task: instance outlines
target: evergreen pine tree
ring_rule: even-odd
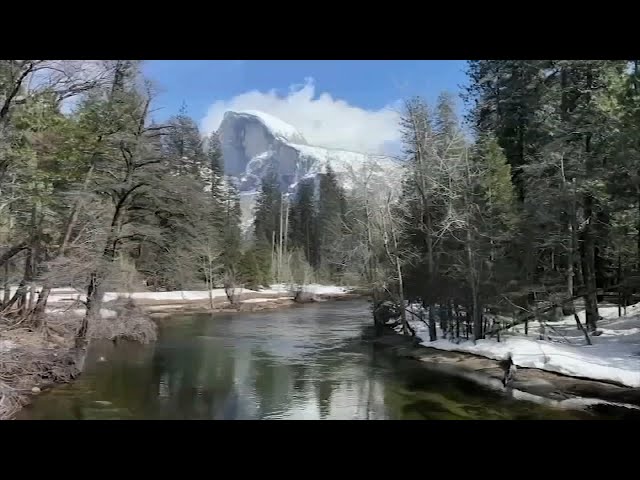
[[[209,166],[211,173],[211,193],[214,198],[220,198],[224,195],[225,187],[224,162],[219,138],[216,132],[212,132],[208,138],[207,141],[206,153],[209,161]]]
[[[337,180],[336,175],[331,166],[327,165],[325,174],[320,175],[316,223],[317,253],[317,260],[315,266],[325,268],[331,278],[340,270],[334,260],[340,253],[335,251],[343,235],[343,221],[346,210],[346,202],[344,192]]]
[[[433,127],[437,152],[440,157],[444,157],[452,154],[449,150],[456,147],[457,140],[460,133],[459,121],[456,114],[455,97],[449,92],[444,92],[438,96],[434,118],[434,127]]]
[[[243,284],[247,288],[256,290],[263,281],[263,273],[261,270],[256,249],[252,247],[248,249],[241,255],[237,266],[238,270],[237,274],[239,283]]]
[[[307,262],[314,265],[316,252],[315,249],[316,245],[314,228],[315,226],[315,184],[313,179],[305,179],[299,184],[294,201],[292,203],[289,213],[289,246],[294,249],[299,249],[303,251]]]
[[[223,239],[223,257],[225,270],[230,273],[234,273],[240,259],[241,235],[241,218],[240,199],[238,189],[233,181],[230,179],[225,182],[225,187],[222,206],[224,212],[224,216],[221,235]]]
[[[281,205],[282,200],[277,173],[274,167],[270,166],[262,179],[260,190],[256,200],[254,226],[254,234],[257,243],[264,244],[271,246],[273,242],[278,241]]]
[[[196,122],[192,118],[187,115],[186,106],[183,104],[178,114],[169,120],[170,131],[163,138],[166,154],[176,172],[191,175],[195,178],[201,179],[205,184],[209,182],[210,161],[205,153],[202,138]]]

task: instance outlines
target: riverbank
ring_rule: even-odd
[[[578,409],[592,409],[598,411],[624,408],[634,418],[640,418],[640,389],[624,387],[597,381],[572,377],[535,368],[518,368],[515,379],[506,390],[502,383],[504,373],[497,360],[469,353],[442,350],[433,348],[414,339],[390,330],[379,337],[367,334],[366,339],[397,357],[419,361],[424,368],[466,379],[487,388],[510,395],[514,398],[557,408]]]
[[[269,289],[257,291],[245,290],[237,295],[235,303],[231,303],[223,291],[216,291],[213,301],[209,298],[202,298],[206,292],[181,292],[181,297],[168,298],[158,294],[144,298],[135,298],[136,303],[153,317],[158,318],[165,317],[180,312],[185,313],[258,312],[264,310],[271,310],[309,303],[352,299],[361,297],[362,294],[343,287],[322,286],[310,289],[308,298],[301,302],[296,301],[295,296],[286,286],[273,286]]]
[[[591,335],[588,343],[582,330],[578,328],[574,316],[570,315],[546,322],[530,321],[528,327],[518,325],[502,332],[500,336],[475,341],[462,339],[454,341],[447,339],[438,324],[436,341],[429,341],[428,327],[425,323],[412,319],[411,323],[420,337],[424,340],[423,345],[434,349],[468,353],[500,361],[510,354],[514,363],[519,367],[538,369],[577,378],[582,378],[640,390],[640,303],[619,310],[618,306],[603,304],[599,306],[600,319],[597,330]],[[497,317],[489,321],[497,320],[503,324],[510,324],[510,319]],[[578,312],[579,319],[585,326],[585,313],[583,309]],[[423,318],[427,317],[423,311]]]
[[[219,288],[209,290],[175,291],[153,292],[149,291],[131,292],[108,292],[103,295],[101,315],[104,319],[116,316],[113,307],[114,303],[126,299],[133,300],[138,307],[155,317],[172,314],[178,310],[192,313],[211,312],[258,311],[295,305],[295,289],[292,285],[276,284],[267,289],[253,290],[242,288],[236,289],[234,305],[229,301],[225,289]],[[49,315],[84,316],[85,310],[81,304],[86,301],[86,294],[69,286],[68,288],[53,288],[49,296],[46,310]],[[347,299],[361,296],[365,293],[354,288],[331,285],[309,284],[301,288],[307,297],[308,302]],[[12,296],[17,287],[12,287],[10,292]],[[40,291],[36,287],[35,296]]]
[[[20,322],[0,325],[0,420],[12,418],[23,406],[30,403],[32,397],[54,386],[72,381],[82,372],[87,350],[87,341],[77,342],[76,335],[81,326],[83,315],[49,314],[42,325],[33,328]],[[118,299],[111,303],[112,310],[89,323],[86,337],[89,341],[96,340],[110,340],[115,343],[121,340],[131,341],[144,344],[157,340],[157,326],[150,316],[128,299]]]
[[[19,325],[0,325],[0,420],[12,418],[32,397],[51,387],[72,381],[81,373],[86,350],[75,348],[74,339],[85,312],[79,305],[85,298],[81,292],[71,288],[55,288],[51,293],[47,309],[46,331],[33,329]],[[241,312],[277,309],[298,305],[289,286],[275,285],[268,289],[257,291],[244,290],[237,292],[237,302],[233,306],[228,300],[223,288],[209,291],[106,293],[103,299],[103,307],[100,312],[100,321],[90,327],[89,338],[113,339],[124,338],[144,342],[155,339],[155,323],[151,320],[177,313],[228,312]],[[320,302],[353,298],[360,295],[345,287],[310,285],[305,288],[312,302]]]

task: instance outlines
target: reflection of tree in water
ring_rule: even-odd
[[[200,317],[194,322],[193,327],[189,333],[197,338],[186,341],[181,338],[171,339],[170,346],[157,351],[153,361],[153,380],[151,390],[156,398],[160,397],[162,382],[167,388],[168,400],[159,398],[161,411],[173,418],[191,419],[200,418],[225,418],[224,409],[235,396],[233,388],[234,366],[234,353],[215,337],[202,337],[210,321],[209,317]]]
[[[304,364],[301,363],[297,364],[291,365],[293,380],[293,388],[295,392],[303,393],[307,382],[306,378],[307,372],[307,368]]]
[[[321,419],[325,419],[330,415],[331,409],[331,397],[335,387],[335,383],[333,377],[337,372],[335,361],[328,363],[322,363],[318,372],[318,379],[315,387],[318,407]]]
[[[115,355],[107,375],[99,374],[99,385],[93,386],[100,395],[104,392],[107,398],[130,410],[137,417],[191,419],[197,418],[216,419],[227,419],[243,417],[272,418],[294,415],[304,412],[304,417],[327,418],[368,418],[369,412],[378,411],[381,393],[371,367],[350,349],[340,347],[323,352],[313,351],[308,357],[284,358],[258,347],[251,350],[244,350],[241,345],[229,345],[225,336],[207,336],[207,329],[219,333],[220,324],[212,330],[210,318],[190,325],[188,331],[174,330],[148,353],[152,358],[143,362],[131,362],[132,354]],[[244,379],[243,367],[247,368],[248,377]]]
[[[220,340],[208,341],[204,347],[204,360],[201,367],[202,389],[202,395],[206,409],[206,416],[211,419],[222,418],[235,418],[234,411],[238,400],[234,385],[236,354],[235,349],[226,347]]]
[[[259,404],[258,406],[259,418],[263,418],[266,416],[285,409],[289,403],[292,391],[293,369],[291,366],[277,361],[276,357],[260,348],[257,348],[252,351],[252,356],[251,369],[254,375],[254,388]]]
[[[376,397],[382,397],[366,361],[354,351],[353,345],[339,345],[329,350],[309,352],[309,357],[284,358],[268,350],[269,344],[244,351],[241,345],[224,345],[225,336],[219,336],[224,324],[206,318],[196,320],[190,327],[187,335],[179,331],[176,337],[162,343],[173,348],[164,348],[158,351],[153,362],[154,395],[158,397],[161,379],[168,387],[169,404],[162,405],[162,410],[173,416],[179,411],[179,418],[237,418],[244,415],[255,418],[273,418],[297,414],[303,409],[305,417],[318,415],[322,418],[331,418],[332,408],[342,418],[366,418],[366,412],[376,409]],[[247,367],[248,378],[244,379],[243,367]],[[240,400],[248,401],[249,405],[240,405]],[[218,336],[206,336],[208,330]],[[240,395],[247,388],[251,391]],[[238,413],[240,406],[245,411]]]
[[[94,363],[86,375],[81,376],[80,385],[92,393],[91,398],[102,401],[108,399],[117,408],[125,408],[135,414],[143,415],[147,408],[148,389],[152,378],[149,359],[153,354],[154,345],[143,345],[127,342],[121,342],[116,346],[111,342],[96,342],[92,348],[91,356],[93,361],[104,356],[108,361]],[[77,418],[86,416],[79,405],[71,408]]]

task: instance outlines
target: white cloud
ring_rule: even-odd
[[[317,95],[313,79],[307,78],[303,85],[291,85],[288,95],[280,97],[274,89],[266,93],[255,90],[244,93],[225,101],[217,101],[211,106],[202,122],[202,128],[207,134],[218,128],[226,111],[259,110],[277,117],[297,128],[311,145],[375,153],[387,151],[399,142],[398,115],[396,106],[392,104],[379,110],[367,110],[351,105],[344,100],[334,99],[328,92]]]

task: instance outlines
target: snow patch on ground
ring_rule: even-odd
[[[635,410],[640,410],[640,407],[631,404],[616,402],[612,402],[594,398],[588,398],[582,397],[570,398],[562,400],[556,400],[532,394],[515,389],[513,389],[512,394],[513,398],[527,401],[551,407],[566,409],[584,409],[591,406],[600,405],[607,405]]]
[[[290,296],[285,296],[287,297],[267,298],[257,298],[244,300],[242,303],[261,303],[273,301],[287,300],[291,300],[293,298]]]
[[[63,288],[52,288],[48,298],[48,304],[70,302],[76,301],[78,300],[83,301],[87,298],[83,293],[78,290],[71,287],[67,287]],[[16,293],[18,286],[9,287],[10,296],[12,296]],[[41,290],[43,286],[35,286],[36,296]],[[3,294],[5,289],[0,289],[0,298]],[[27,298],[29,298],[29,293],[27,293]]]
[[[295,288],[291,285],[283,284],[274,284],[267,288],[259,290],[260,293],[269,294],[282,294],[284,293],[293,295],[293,292]]]
[[[310,293],[318,295],[336,295],[345,294],[349,292],[352,288],[332,285],[310,284],[303,287],[303,290]]]
[[[504,359],[510,352],[515,364],[520,367],[535,368],[571,376],[618,383],[629,387],[640,388],[640,303],[627,308],[627,315],[619,317],[617,306],[603,306],[599,310],[603,320],[598,322],[598,329],[603,331],[602,335],[591,337],[593,345],[587,345],[583,334],[577,327],[573,316],[568,316],[557,322],[548,322],[544,332],[544,339],[540,339],[541,329],[538,322],[529,322],[529,336],[524,336],[524,326],[519,326],[501,334],[501,343],[494,338],[474,341],[462,341],[458,343],[443,339],[442,331],[438,328],[438,340],[429,342],[428,327],[423,323],[416,320],[410,321],[416,332],[424,341],[421,345],[442,350],[465,352],[497,360]],[[584,318],[584,312],[580,312],[579,316]]]
[[[45,312],[52,315],[71,315],[81,317],[86,314],[86,309],[82,308],[65,309],[55,308],[46,308]],[[111,309],[101,308],[100,311],[100,316],[103,318],[113,318],[117,317],[117,312]]]
[[[135,300],[173,301],[189,301],[208,300],[210,297],[209,291],[179,291],[157,292],[134,292],[130,293],[124,292],[108,292],[104,294],[103,301],[107,302],[115,300],[119,298],[129,298]],[[212,298],[226,298],[226,294],[224,288],[212,289],[211,294]]]
[[[103,299],[104,303],[119,299],[128,298],[135,300],[143,300],[177,302],[188,301],[201,301],[210,299],[210,292],[206,290],[200,291],[178,291],[156,292],[105,292]],[[48,299],[48,305],[59,307],[63,305],[70,305],[77,301],[85,301],[87,296],[78,290],[70,288],[56,288],[52,289]],[[332,285],[309,284],[302,287],[304,291],[319,295],[338,295],[347,293],[351,288]],[[290,299],[295,289],[292,285],[277,284],[265,289],[255,291],[242,288],[241,293],[281,294],[287,294]],[[214,299],[227,298],[224,287],[211,290],[211,295]],[[15,293],[18,287],[11,287],[11,294]],[[40,293],[41,287],[36,287],[36,294]],[[261,301],[268,301],[272,299],[253,299]]]
[[[271,294],[286,293],[292,294],[300,288],[303,291],[315,295],[343,295],[348,293],[354,288],[350,287],[332,285],[310,284],[301,286],[286,284],[274,284],[268,289],[260,290],[261,293],[267,293]]]

